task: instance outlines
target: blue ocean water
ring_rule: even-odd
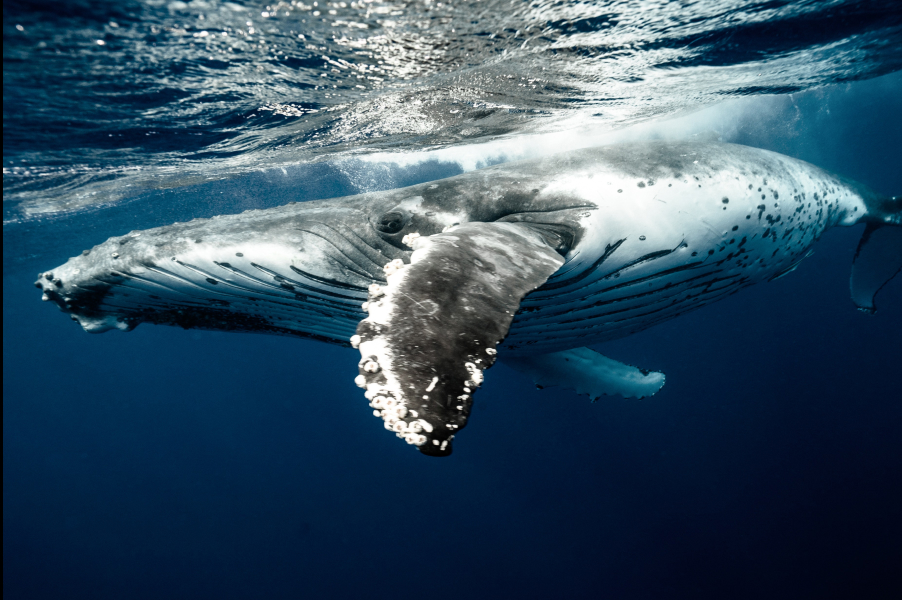
[[[501,363],[488,372],[469,423],[449,459],[429,460],[385,434],[354,384],[357,356],[352,350],[285,338],[151,327],[91,337],[39,298],[34,275],[113,235],[177,221],[428,181],[486,164],[584,144],[645,137],[719,139],[776,150],[863,182],[886,194],[902,193],[902,38],[902,12],[891,2],[509,3],[224,3],[144,2],[4,3],[4,251],[3,594],[9,598],[250,598],[343,597],[804,598],[896,597],[902,556],[902,405],[897,382],[902,349],[902,282],[894,280],[880,293],[876,315],[858,314],[849,299],[848,274],[862,226],[830,231],[795,273],[598,349],[611,357],[667,373],[665,389],[648,400],[605,398],[594,404],[568,391],[536,388]]]

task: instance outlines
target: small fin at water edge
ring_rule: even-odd
[[[575,390],[579,394],[587,394],[594,401],[602,395],[620,395],[626,398],[643,398],[653,395],[664,385],[665,377],[663,373],[640,369],[614,360],[586,347],[580,347],[559,352],[525,357],[503,357],[503,362],[514,369],[530,376],[536,384],[542,387],[555,385]]]
[[[902,227],[871,222],[865,228],[854,258],[850,282],[852,300],[859,309],[868,313],[876,312],[875,296],[902,268]]]

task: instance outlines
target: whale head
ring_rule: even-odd
[[[512,182],[495,181],[488,187],[453,179],[399,190],[305,203],[178,223],[112,238],[40,275],[35,285],[42,290],[44,301],[51,301],[92,334],[113,329],[128,331],[142,323],[174,325],[187,328],[261,332],[311,338],[345,345],[366,313],[361,307],[372,284],[385,285],[384,266],[394,261],[409,263],[413,250],[404,240],[428,237],[467,223],[509,222],[527,224],[563,256],[579,241],[581,230],[573,215],[584,208],[563,197],[541,198],[537,190],[520,189]]]
[[[382,263],[403,255],[403,251],[383,242],[374,228],[368,226],[368,215],[352,202],[315,202],[181,223],[115,237],[71,259],[63,265],[40,275],[38,282],[46,299],[55,303],[90,333],[112,329],[129,330],[144,322],[193,328],[265,332],[340,341],[353,326],[347,321],[359,319],[367,287],[381,276]]]

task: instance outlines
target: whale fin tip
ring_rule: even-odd
[[[852,300],[860,311],[872,314],[876,311],[875,298],[879,291],[902,270],[902,227],[878,222],[868,222],[857,249],[853,262],[850,284]]]
[[[586,347],[581,347],[553,353],[520,357],[504,357],[503,362],[518,371],[531,376],[538,387],[558,386],[573,389],[579,394],[587,394],[593,402],[603,395],[619,395],[625,398],[642,398],[650,396],[659,391],[664,384],[665,377],[664,373],[640,369],[614,360]]]

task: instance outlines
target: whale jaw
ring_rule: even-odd
[[[313,218],[300,209],[288,207],[262,215],[235,215],[168,226],[113,238],[75,257],[55,269],[40,274],[35,284],[43,292],[43,300],[53,302],[88,332],[97,333],[114,329],[127,331],[144,322],[182,327],[288,335],[347,345],[356,325],[366,315],[361,308],[369,285],[382,279],[381,266],[400,253],[390,247],[386,256],[378,247],[360,241],[366,229],[358,226],[353,234],[346,232],[361,219],[342,206],[329,212],[316,208]],[[322,232],[327,215],[333,218],[328,232]]]

